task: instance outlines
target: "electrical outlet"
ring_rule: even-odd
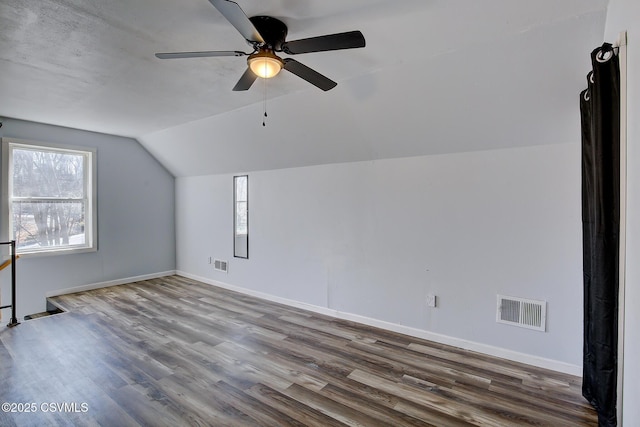
[[[428,308],[429,307],[436,307],[436,295],[430,294],[428,294],[426,300]]]

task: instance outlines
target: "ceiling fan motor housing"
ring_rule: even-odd
[[[287,26],[281,21],[275,18],[267,16],[255,16],[250,18],[249,18],[264,40],[267,48],[276,51],[281,51],[283,43],[284,43],[288,32]]]

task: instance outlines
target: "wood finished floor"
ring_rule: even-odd
[[[595,413],[580,395],[580,378],[548,371],[300,310],[246,296],[184,278],[174,276],[54,298],[68,313],[27,321],[12,329],[2,327],[0,334],[0,402],[36,403],[37,413],[0,413],[0,425],[113,426],[278,426],[295,425],[332,426],[455,426],[598,425]],[[75,403],[77,412],[42,412],[42,403]]]

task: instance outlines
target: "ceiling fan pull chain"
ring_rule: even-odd
[[[263,84],[264,88],[263,97],[263,107],[264,115],[262,124],[264,128],[266,125],[266,118],[268,117],[267,112],[266,104],[267,102],[267,79],[263,77]]]

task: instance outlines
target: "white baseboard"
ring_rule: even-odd
[[[440,334],[355,314],[292,300],[244,288],[177,270],[175,274],[208,284],[274,302],[310,311],[340,319],[351,321],[423,339],[489,355],[542,368],[577,376],[582,376],[582,367],[580,366],[527,354],[485,344]]]
[[[125,284],[162,277],[170,276],[176,274],[175,270],[155,273],[131,277],[96,283],[74,287],[50,291],[45,294],[46,297],[51,297],[68,294],[92,290],[96,289]]]

